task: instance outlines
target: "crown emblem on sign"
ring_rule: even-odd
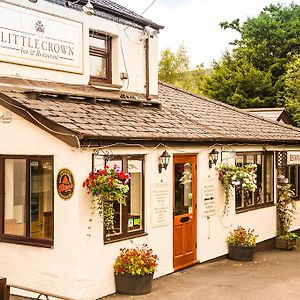
[[[35,28],[37,32],[44,33],[45,32],[45,28],[41,21],[37,21],[35,25]]]

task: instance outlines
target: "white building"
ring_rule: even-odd
[[[93,1],[96,16],[88,16],[80,10],[85,1],[67,7],[64,0],[38,0],[36,4],[26,0],[0,0],[0,39],[0,135],[2,142],[0,146],[1,193],[0,251],[1,276],[6,277],[9,283],[43,291],[79,300],[94,300],[115,291],[112,266],[120,248],[147,243],[159,255],[158,277],[193,264],[214,259],[227,253],[225,238],[237,225],[254,228],[258,236],[259,248],[271,248],[276,232],[276,180],[277,170],[287,156],[289,176],[299,196],[299,169],[300,129],[267,120],[213,100],[191,94],[157,81],[157,35],[162,27],[108,0]],[[81,185],[92,169],[102,167],[107,155],[110,164],[117,163],[132,175],[128,204],[116,211],[115,234],[107,234],[98,218],[94,217],[91,230],[89,230],[90,209],[89,196]],[[213,165],[209,168],[210,153],[214,149],[220,151],[218,161],[241,164],[254,163],[258,164],[258,190],[248,199],[232,196],[227,214],[224,214],[224,191]],[[159,172],[160,155],[166,150],[172,155],[169,164]],[[207,188],[212,190],[212,201],[207,205]],[[298,215],[292,229],[300,229],[300,219]],[[64,175],[67,182],[65,189],[60,188]],[[25,291],[12,289],[13,293],[28,295]]]

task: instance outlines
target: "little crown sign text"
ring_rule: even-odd
[[[82,24],[77,22],[12,5],[0,2],[1,15],[0,22],[0,60],[6,62],[58,70],[67,72],[82,73]]]

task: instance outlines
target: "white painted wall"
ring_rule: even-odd
[[[137,29],[113,22],[109,20],[94,16],[88,16],[79,11],[44,1],[40,0],[36,3],[32,3],[27,0],[8,0],[9,3],[20,5],[24,7],[67,18],[83,23],[84,39],[83,43],[84,63],[84,75],[41,69],[2,62],[0,62],[0,76],[9,76],[61,82],[75,84],[88,84],[89,80],[89,59],[88,54],[89,45],[88,43],[89,29],[93,29],[98,30],[113,36],[113,58],[112,83],[122,85],[122,90],[140,93],[145,93],[145,89],[146,73],[144,40],[141,40],[142,34],[142,30]],[[157,76],[157,67],[158,63],[157,52],[157,37],[153,37],[150,42],[150,94],[158,95]],[[129,76],[129,80],[120,80],[120,73],[128,71]]]

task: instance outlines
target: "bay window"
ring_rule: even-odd
[[[260,153],[236,153],[236,166],[243,166],[249,164],[257,164],[257,173],[256,171],[257,179],[257,189],[253,192],[246,193],[243,191],[236,189],[235,195],[236,211],[241,212],[247,210],[256,209],[262,207],[268,206],[274,204],[274,164],[273,153],[265,152]]]
[[[53,246],[53,157],[49,156],[1,156],[1,171],[2,177],[0,190],[1,190],[1,223],[0,227],[1,241],[27,244],[45,246]]]

